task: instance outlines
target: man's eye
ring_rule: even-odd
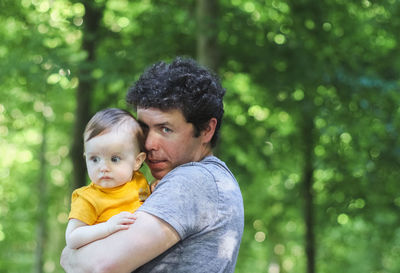
[[[118,156],[112,156],[111,161],[115,163],[117,163],[122,159]]]
[[[161,129],[163,133],[168,133],[172,132],[172,130],[166,127],[162,127]]]

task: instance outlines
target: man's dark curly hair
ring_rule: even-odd
[[[157,108],[163,111],[167,110],[176,109],[181,110],[187,122],[192,123],[195,128],[195,137],[199,136],[201,131],[205,129],[210,119],[217,118],[217,123],[214,135],[211,141],[211,147],[215,146],[219,137],[219,131],[221,124],[224,111],[223,106],[223,99],[225,92],[217,76],[207,69],[201,66],[193,59],[178,57],[170,64],[163,62],[156,63],[146,70],[139,79],[128,91],[126,98],[127,102],[135,108]]]

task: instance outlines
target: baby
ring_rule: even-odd
[[[149,186],[143,174],[138,171],[145,159],[146,155],[143,151],[144,136],[141,127],[135,119],[129,112],[120,109],[110,108],[96,113],[86,126],[84,134],[84,149],[88,174],[92,182],[87,186],[75,190],[72,195],[68,226],[66,230],[66,243],[69,248],[79,248],[89,243],[106,237],[120,230],[127,229],[135,220],[132,213],[141,206],[144,201],[150,194]]]

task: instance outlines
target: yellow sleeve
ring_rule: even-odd
[[[150,195],[150,188],[146,179],[142,173],[140,172],[136,172],[135,175],[136,182],[138,190],[139,201],[142,202],[144,202]]]
[[[71,200],[71,210],[69,215],[69,219],[73,218],[81,221],[89,225],[93,225],[96,221],[98,217],[97,214],[94,204],[91,203],[89,199],[85,197],[85,192],[79,189],[78,189],[73,192]]]

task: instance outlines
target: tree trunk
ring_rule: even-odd
[[[315,244],[314,221],[314,205],[313,198],[314,200],[313,189],[313,174],[314,170],[313,165],[314,141],[314,127],[313,116],[306,110],[304,115],[304,122],[302,128],[302,133],[304,149],[303,153],[304,163],[303,169],[304,201],[304,213],[306,230],[305,233],[305,249],[307,261],[307,273],[315,273]]]
[[[212,0],[197,0],[197,43],[197,58],[200,64],[204,65],[212,70],[216,73],[219,65],[218,62],[219,58],[218,43],[218,33],[219,29],[218,24],[218,1]]]
[[[34,273],[43,273],[44,248],[45,250],[47,227],[47,189],[46,172],[46,168],[45,155],[47,147],[47,130],[48,124],[47,120],[45,116],[43,116],[43,120],[42,137],[43,140],[41,144],[39,157],[40,159],[40,165],[39,178],[37,190],[38,202],[37,219],[36,242],[37,240],[35,255],[35,264]]]
[[[73,188],[77,188],[86,185],[86,167],[83,155],[83,135],[84,129],[90,117],[91,96],[94,88],[94,79],[91,78],[91,75],[96,57],[96,44],[100,26],[100,21],[102,17],[103,8],[98,6],[94,1],[88,1],[84,1],[85,8],[83,37],[82,46],[83,50],[87,52],[87,58],[84,64],[83,62],[78,73],[79,77],[79,85],[77,89],[76,98],[77,104],[75,116],[74,134],[71,155],[72,157],[74,177]]]
[[[214,73],[218,73],[219,63],[218,35],[219,28],[218,19],[218,9],[219,11],[218,1],[212,0],[197,0],[197,10],[196,14],[197,26],[197,59],[199,62],[201,64],[212,70]],[[219,153],[218,145],[213,149],[213,152],[217,157]]]

